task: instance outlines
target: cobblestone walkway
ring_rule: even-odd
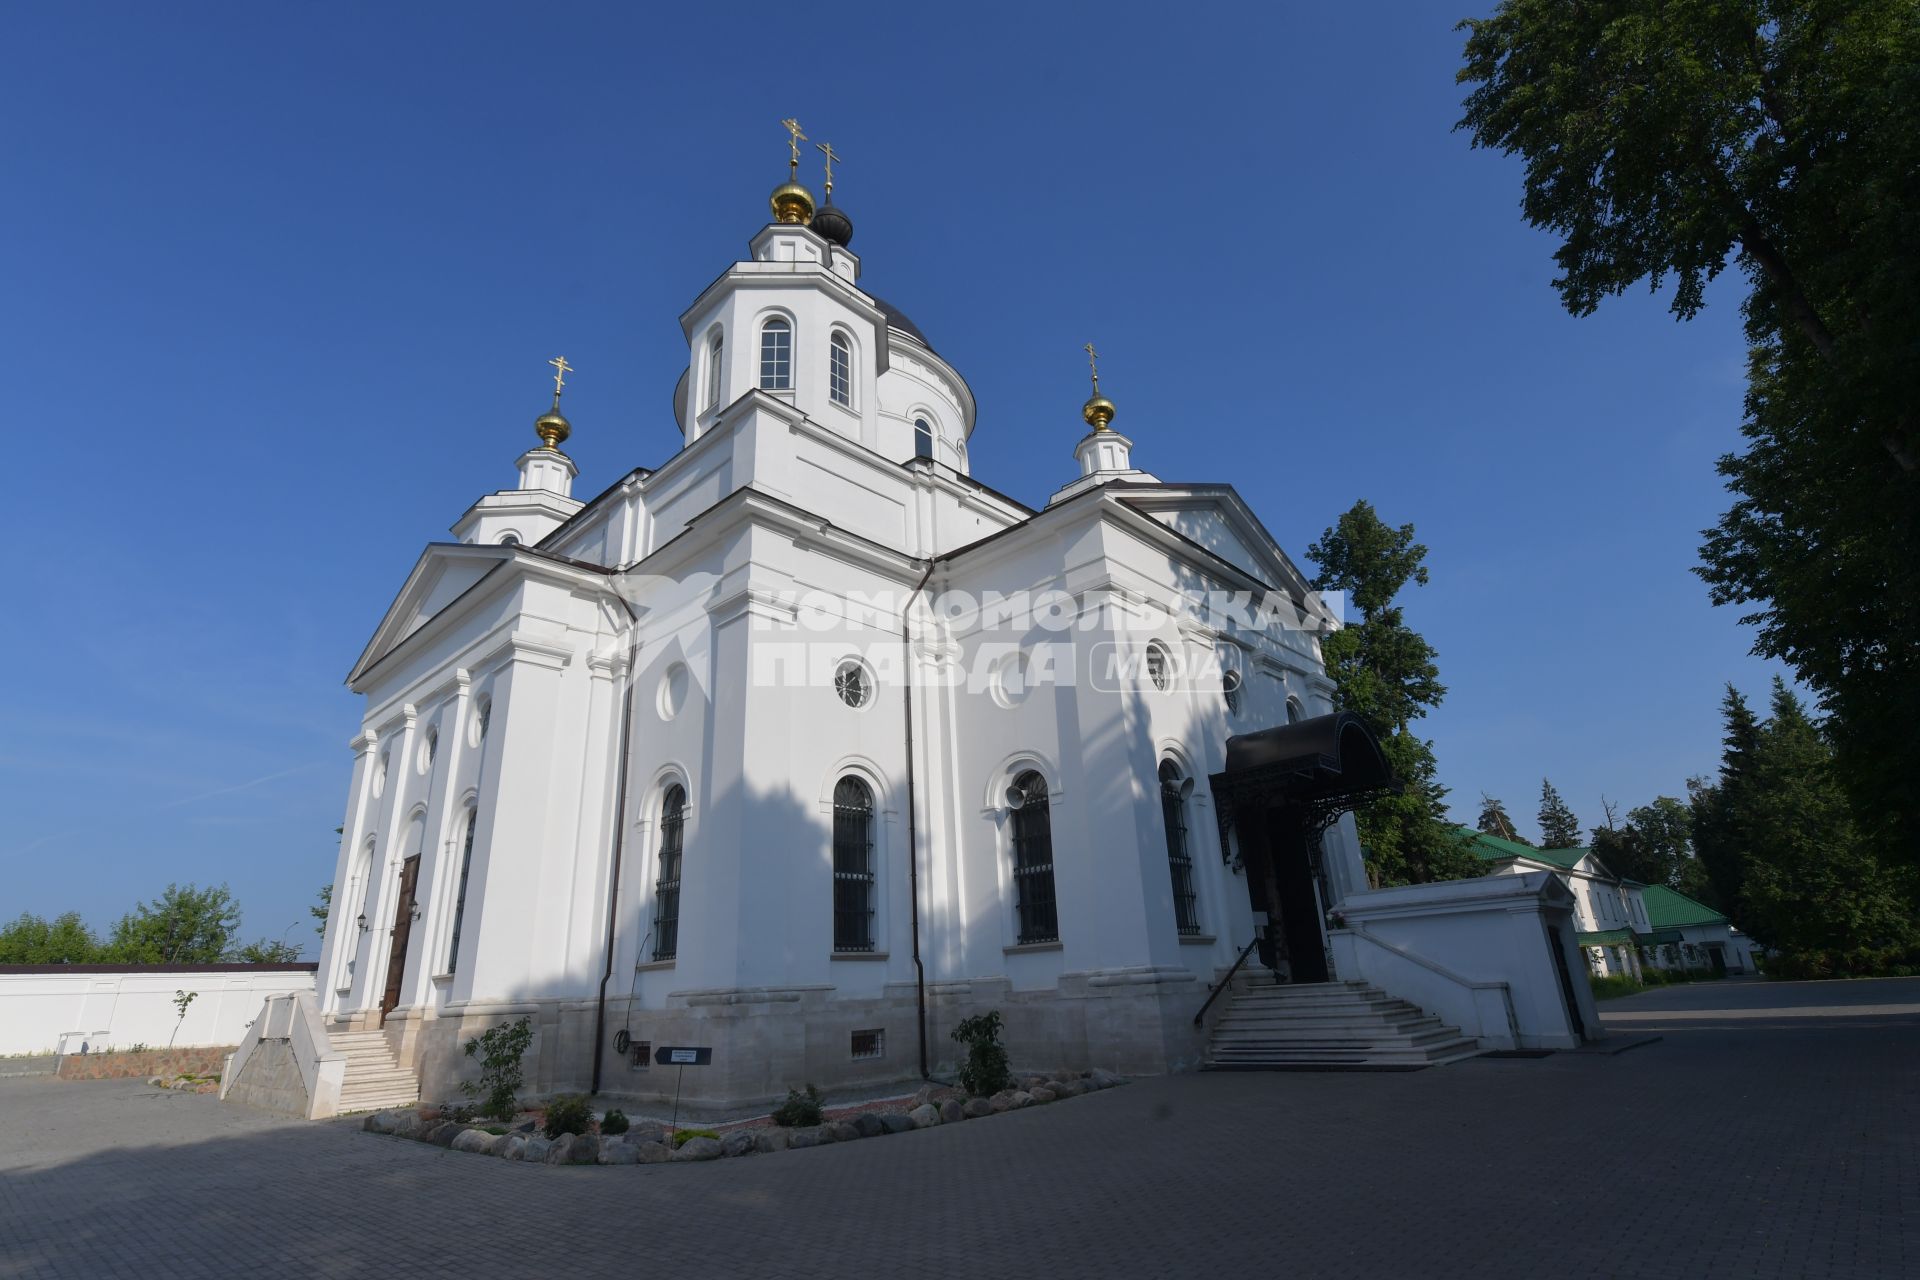
[[[1895,1276],[1920,1274],[1920,980],[1845,984],[1716,984],[1660,991],[1602,1005],[1610,1027],[1662,1040],[1624,1053],[1474,1061],[1411,1074],[1244,1074],[1150,1080],[1025,1112],[846,1145],[704,1164],[605,1168],[535,1168],[361,1133],[343,1124],[305,1125],[134,1083],[0,1079],[0,1277],[456,1276],[1065,1277],[1468,1276]]]

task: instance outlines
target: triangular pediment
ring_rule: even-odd
[[[1308,591],[1307,580],[1236,492],[1228,485],[1154,485],[1117,485],[1123,501],[1258,580],[1291,593]]]
[[[349,685],[453,602],[462,597],[490,573],[513,557],[515,548],[505,545],[482,545],[435,543],[425,548],[346,680]]]

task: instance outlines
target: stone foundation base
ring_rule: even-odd
[[[678,1083],[683,1107],[723,1109],[778,1103],[788,1090],[811,1083],[829,1091],[877,1087],[921,1078],[920,1033],[913,986],[899,983],[878,999],[833,998],[830,988],[756,988],[675,993],[668,1009],[632,1008],[622,999],[609,999],[600,1047],[601,1095],[644,1103],[670,1103]],[[965,1053],[948,1033],[966,1017],[998,1009],[1004,1021],[1002,1036],[1015,1071],[1088,1070],[1098,1067],[1136,1077],[1195,1069],[1202,1059],[1207,1031],[1192,1024],[1207,989],[1187,970],[1139,968],[1066,975],[1054,991],[1013,991],[1005,978],[929,984],[925,1035],[928,1072],[950,1079]],[[396,1010],[384,1024],[400,1062],[418,1073],[423,1101],[457,1099],[459,1080],[476,1078],[478,1065],[462,1049],[468,1038],[525,1015],[537,1033],[524,1061],[527,1098],[591,1089],[595,1006],[592,1000],[544,999],[459,1006],[442,1011]],[[653,1052],[664,1046],[711,1047],[712,1065],[679,1069],[654,1064]],[[362,1015],[335,1019],[338,1029],[362,1029],[378,1021]],[[615,1035],[625,1029],[631,1040],[627,1054],[615,1052]]]

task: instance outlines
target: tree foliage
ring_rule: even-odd
[[[1444,698],[1433,648],[1407,625],[1396,599],[1407,583],[1427,584],[1426,547],[1415,541],[1413,525],[1389,526],[1364,499],[1357,502],[1307,552],[1320,570],[1311,583],[1317,591],[1343,590],[1359,617],[1321,640],[1322,657],[1340,706],[1361,716],[1374,729],[1388,763],[1405,787],[1401,794],[1379,800],[1358,812],[1356,819],[1372,880],[1378,885],[1451,879],[1479,874],[1482,869],[1448,819],[1431,744],[1408,727]]]
[[[51,920],[25,912],[0,930],[0,964],[32,964],[36,965],[98,962],[101,952],[100,942],[76,912],[67,912]]]
[[[1691,841],[1691,811],[1684,801],[1663,795],[1648,804],[1631,809],[1622,825],[1597,827],[1591,832],[1590,846],[1599,861],[1617,875],[1644,883],[1663,885],[1686,892],[1689,883],[1686,871],[1694,862]]]
[[[329,883],[322,886],[317,895],[317,904],[308,908],[310,916],[316,920],[315,933],[324,937],[326,926],[332,903],[333,885]]]
[[[1920,101],[1920,7],[1907,0],[1623,0],[1602,4],[1503,0],[1491,18],[1470,21],[1460,81],[1472,84],[1461,123],[1477,144],[1524,158],[1524,216],[1561,237],[1555,286],[1568,310],[1580,316],[1641,280],[1674,283],[1673,312],[1684,320],[1703,307],[1706,286],[1733,260],[1749,282],[1743,312],[1751,352],[1743,453],[1721,459],[1734,505],[1706,536],[1701,572],[1716,603],[1755,606],[1742,619],[1758,627],[1757,651],[1789,662],[1826,709],[1865,835],[1910,860],[1920,848],[1920,771],[1912,768],[1911,727],[1920,717],[1920,431],[1913,392],[1920,375]]]
[[[113,925],[105,950],[111,962],[134,964],[186,964],[217,963],[227,959],[240,923],[241,911],[226,885],[202,889],[194,885],[170,884],[159,899],[138,906]]]
[[[1532,844],[1518,832],[1507,812],[1503,801],[1482,791],[1482,805],[1476,824],[1477,829],[1481,832],[1521,844]]]
[[[1853,821],[1850,803],[1839,783],[1833,745],[1783,681],[1775,680],[1767,719],[1760,722],[1732,689],[1725,702],[1726,744],[1719,778],[1693,787],[1692,820],[1695,844],[1715,888],[1743,928],[1781,954],[1781,971],[1798,976],[1827,976],[1877,972],[1910,960],[1917,938],[1910,904],[1915,893],[1911,866],[1888,867]]]
[[[1540,804],[1537,816],[1541,831],[1541,847],[1549,849],[1578,847],[1580,829],[1578,819],[1548,779],[1543,777]]]

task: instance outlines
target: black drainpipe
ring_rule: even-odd
[[[902,614],[901,634],[905,664],[904,711],[908,853],[909,857],[912,940],[912,957],[916,972],[916,995],[918,1026],[919,1069],[922,1079],[930,1078],[927,1041],[926,980],[920,944],[920,928],[915,788],[914,784],[913,665],[909,619],[911,609],[930,579],[936,562],[930,559],[925,572],[909,597]]]
[[[616,782],[616,809],[607,919],[604,972],[599,984],[592,1049],[591,1094],[599,1094],[602,1080],[602,1039],[604,1035],[607,987],[613,972],[619,884],[624,851],[633,693],[639,642],[638,616],[629,602],[615,590],[611,592],[630,618],[630,635],[627,666],[622,693],[622,713],[618,770]]]

